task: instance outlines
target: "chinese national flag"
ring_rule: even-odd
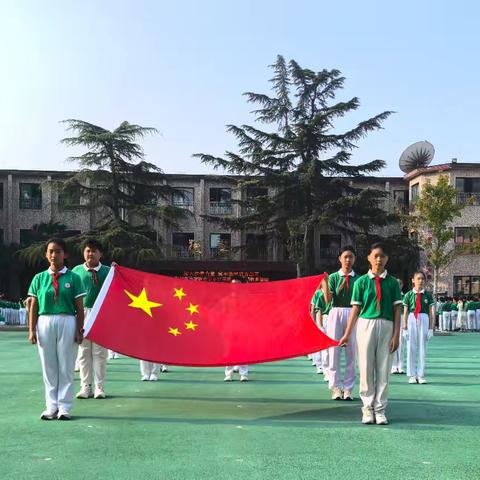
[[[260,283],[218,283],[202,282],[157,275],[117,266],[110,271],[85,326],[86,338],[112,350],[133,357],[158,363],[188,366],[219,366],[260,363],[303,355],[338,345],[335,341],[323,334],[309,316],[310,300],[323,276],[315,276],[292,280]]]

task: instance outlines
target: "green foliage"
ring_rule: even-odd
[[[212,217],[207,218],[223,223],[227,228],[260,230],[278,238],[287,249],[287,255],[301,263],[303,274],[313,270],[314,228],[318,226],[354,234],[361,232],[366,234],[391,220],[378,205],[386,193],[371,189],[364,189],[353,186],[352,180],[378,171],[385,166],[383,161],[376,160],[360,165],[350,165],[351,151],[357,146],[357,142],[372,131],[380,129],[383,122],[392,112],[386,111],[364,121],[344,132],[338,132],[335,128],[336,121],[359,108],[359,99],[355,97],[346,101],[335,101],[335,97],[343,87],[345,79],[338,70],[324,70],[317,72],[303,68],[293,60],[288,63],[279,55],[273,67],[274,75],[271,80],[273,92],[271,96],[250,92],[245,93],[248,102],[258,106],[253,112],[257,123],[269,125],[271,129],[267,131],[248,125],[228,125],[226,129],[236,137],[238,144],[238,153],[227,151],[223,158],[201,153],[194,155],[202,161],[228,173],[248,176],[237,183],[242,188],[269,187],[269,194],[237,201],[248,208],[247,214],[235,219]]]
[[[422,189],[420,196],[416,202],[414,214],[409,216],[406,220],[411,232],[417,236],[418,241],[434,271],[434,289],[436,293],[436,282],[439,271],[450,263],[455,253],[455,248],[448,245],[455,235],[450,225],[454,218],[460,216],[463,206],[456,202],[457,192],[454,186],[449,185],[448,176],[441,175],[436,184],[426,183]]]

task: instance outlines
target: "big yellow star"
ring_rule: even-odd
[[[169,332],[167,333],[171,334],[176,337],[176,336],[181,335],[181,332],[176,328],[169,328]]]
[[[132,301],[128,306],[141,309],[151,317],[152,315],[151,309],[155,307],[159,307],[163,305],[155,302],[148,300],[147,295],[145,288],[143,288],[140,294],[137,297],[126,290],[123,291],[129,296]]]
[[[174,288],[175,293],[174,296],[175,297],[176,297],[181,301],[183,296],[186,296],[186,294],[183,289],[183,288],[178,289]]]
[[[194,305],[191,303],[190,303],[188,308],[186,308],[187,312],[188,310],[192,316],[195,313],[199,314],[198,307],[200,305]]]
[[[198,325],[194,323],[191,321],[187,323],[185,323],[185,326],[187,330],[191,330],[195,331],[195,330]]]

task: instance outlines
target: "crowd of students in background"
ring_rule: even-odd
[[[469,332],[480,331],[480,297],[469,296],[467,297],[440,297],[437,303],[437,321],[438,329],[443,332],[454,331]]]

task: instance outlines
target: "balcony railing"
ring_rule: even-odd
[[[172,245],[171,249],[172,255],[175,258],[188,258],[193,257],[193,255],[190,251],[188,247],[189,246],[181,245]]]
[[[480,193],[466,192],[457,192],[457,199],[456,197],[457,204],[464,204],[469,205],[476,206],[480,205]]]
[[[42,198],[40,197],[33,197],[29,198],[25,197],[26,198],[20,198],[20,209],[36,209],[40,210],[42,207]]]
[[[248,247],[248,245],[245,251],[245,258],[248,260],[268,260],[269,258],[269,251],[267,247]]]
[[[340,248],[338,247],[329,247],[327,248],[320,248],[319,254],[320,253],[320,258],[337,258],[340,254]]]
[[[221,249],[217,247],[215,248],[210,248],[210,255],[211,259],[216,260],[226,260],[231,259],[232,255],[232,253],[230,249]]]
[[[194,205],[193,203],[185,202],[175,202],[174,200],[173,205],[177,208],[181,208],[189,211],[193,213],[194,209]]]
[[[232,214],[233,209],[232,207],[232,203],[230,202],[210,202],[209,207],[209,213],[213,215],[228,215]]]

